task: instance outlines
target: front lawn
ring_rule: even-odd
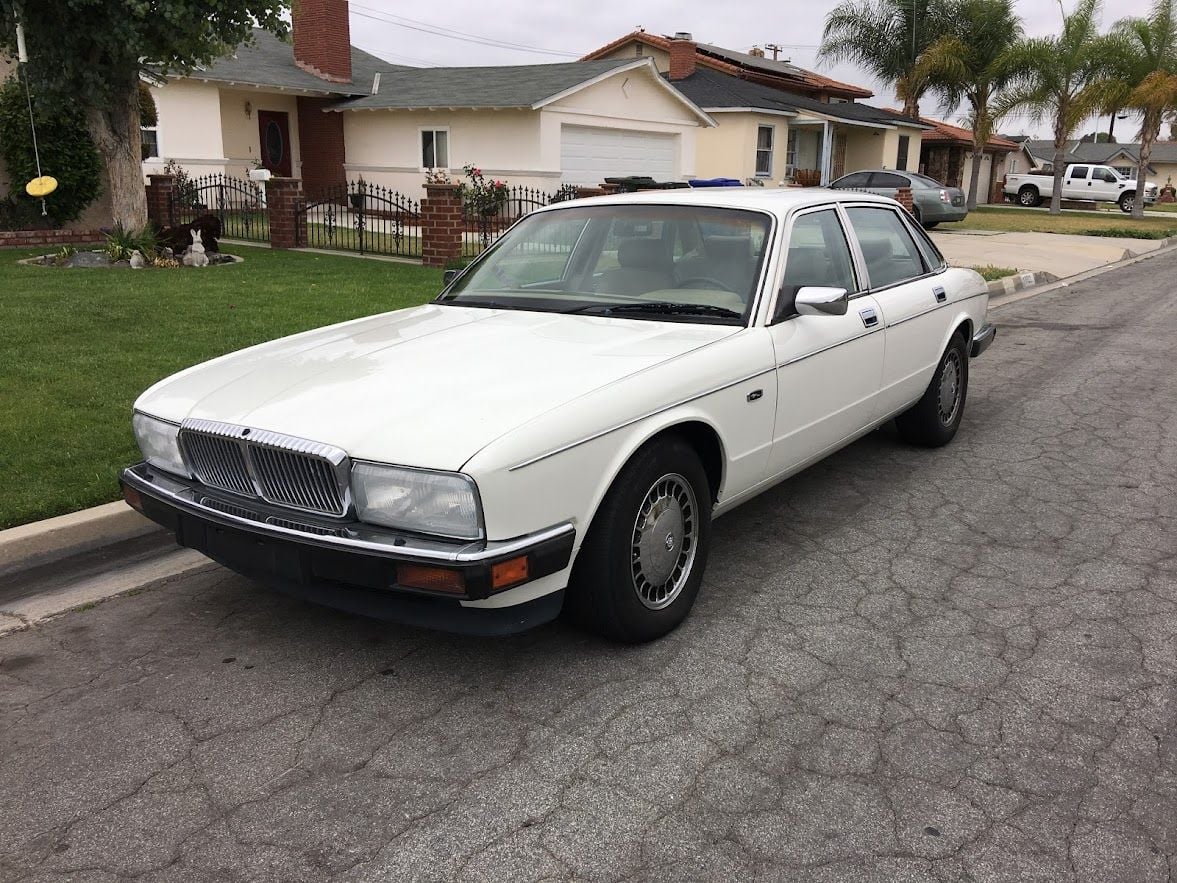
[[[1060,216],[1052,216],[1045,212],[1028,210],[1016,207],[981,206],[969,214],[965,220],[941,227],[946,232],[961,230],[988,230],[1006,232],[1056,233],[1150,239],[1162,239],[1177,235],[1177,219],[1147,217],[1141,220],[1135,220],[1117,210],[1115,215],[1105,212],[1090,212],[1066,210]]]
[[[242,347],[314,327],[424,302],[441,290],[441,272],[414,265],[232,245],[225,250],[245,257],[243,264],[200,270],[161,270],[55,269],[17,265],[16,260],[39,252],[0,249],[0,365],[0,529],[117,499],[117,471],[139,457],[130,430],[130,408],[135,397],[151,383],[184,367]]]

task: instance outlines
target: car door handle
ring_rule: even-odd
[[[944,303],[947,299],[947,295],[945,289],[938,286],[933,289],[934,296],[937,303]]]
[[[879,321],[877,313],[874,308],[866,308],[858,311],[865,328],[871,328],[877,326]]]

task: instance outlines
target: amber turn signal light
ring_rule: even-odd
[[[492,581],[492,589],[499,590],[527,581],[529,577],[529,558],[525,555],[492,565],[491,573]]]
[[[409,564],[398,564],[396,570],[396,584],[406,587],[457,594],[464,594],[466,590],[464,576],[461,571],[444,568]]]
[[[125,502],[135,510],[142,512],[143,505],[141,495],[138,490],[133,488],[128,485],[124,484],[122,489]]]

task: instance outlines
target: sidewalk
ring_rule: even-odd
[[[1111,238],[1049,233],[1007,233],[983,231],[966,231],[954,232],[937,230],[931,233],[933,239],[950,263],[957,266],[994,266],[1048,273],[1063,278],[1155,251],[1168,244],[1168,240],[1152,240],[1128,238]]]

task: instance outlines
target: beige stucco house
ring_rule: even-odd
[[[763,52],[742,53],[694,41],[688,33],[665,37],[637,30],[585,56],[585,60],[649,58],[675,87],[716,121],[715,127],[699,130],[696,169],[699,177],[726,177],[774,184],[799,180],[827,183],[852,171],[881,168],[918,170],[923,123],[892,111],[863,104],[857,99],[871,97],[871,91],[831,79],[783,61],[765,58]]]
[[[961,187],[968,196],[971,188],[973,161],[973,131],[945,122],[925,117],[921,120],[931,128],[923,134],[919,171],[948,186]],[[978,174],[978,204],[1003,201],[1002,184],[1004,176],[1013,171],[1008,167],[1010,160],[1019,150],[1019,144],[999,136],[992,136],[982,151],[980,170]]]
[[[169,159],[194,175],[221,172],[241,177],[258,165],[277,175],[300,177],[310,195],[326,186],[359,178],[419,198],[428,169],[448,170],[456,178],[467,163],[477,166],[488,176],[551,191],[564,184],[599,185],[603,176],[635,174],[674,180],[696,176],[696,133],[715,121],[662,77],[651,59],[614,59],[595,62],[501,67],[412,68],[392,64],[350,46],[347,0],[303,0],[294,6],[292,43],[257,30],[254,41],[204,68],[154,83],[159,125],[144,129],[144,174],[161,171]]]

